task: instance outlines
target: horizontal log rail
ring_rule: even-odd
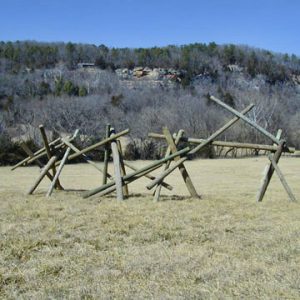
[[[276,151],[278,147],[278,146],[260,144],[246,143],[233,142],[221,141],[213,141],[209,144],[216,146],[219,146],[235,148],[255,149],[259,150],[272,151]],[[185,142],[193,144],[200,144],[202,143],[206,140],[204,139],[190,138],[186,137],[182,137],[180,140],[181,142]],[[159,139],[165,139],[165,137],[163,134],[155,133],[150,133],[149,132],[148,137]],[[295,153],[295,148],[291,147],[284,147],[283,152],[291,153]]]

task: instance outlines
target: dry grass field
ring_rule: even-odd
[[[133,196],[119,204],[114,197],[81,199],[79,190],[92,188],[101,184],[101,175],[88,165],[68,165],[62,173],[62,184],[71,191],[55,192],[51,198],[44,197],[48,184],[46,179],[33,196],[24,196],[38,172],[36,167],[21,168],[13,172],[7,167],[0,168],[0,298],[11,299],[229,299],[300,299],[300,203],[290,203],[284,190],[275,174],[263,203],[255,203],[255,197],[263,169],[268,159],[260,157],[234,160],[197,160],[186,164],[198,192],[202,194],[202,199],[189,199],[185,187],[177,170],[166,180],[176,188],[170,193],[164,193],[161,203],[153,203],[151,195],[145,188],[148,179],[139,180],[128,187]],[[296,196],[300,200],[300,158],[283,158],[279,164]],[[135,162],[137,166],[148,162]]]

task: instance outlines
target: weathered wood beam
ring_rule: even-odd
[[[82,156],[84,160],[95,168],[102,173],[104,172],[101,168],[100,166],[99,166],[89,158],[86,154],[82,154]],[[66,140],[63,137],[62,141],[76,153],[80,152],[80,150],[70,142]],[[107,172],[107,177],[111,180],[114,178],[108,173]]]
[[[122,148],[121,143],[118,139],[117,141],[117,145],[119,154],[120,161],[121,175],[123,178],[126,175],[125,164],[124,164]],[[124,196],[128,197],[129,196],[129,192],[128,185],[126,184],[124,185],[123,186],[123,192]]]
[[[34,160],[44,156],[47,155],[46,149],[45,151],[39,154],[31,159],[27,162],[29,164],[33,162],[34,162]],[[66,143],[62,142],[58,144],[53,146],[53,149],[56,150],[65,148],[65,144]],[[64,139],[70,141],[68,142],[72,142],[75,138],[73,135],[72,137],[68,137],[64,138]],[[62,141],[62,138],[60,138],[61,139]]]
[[[160,194],[162,186],[163,181],[161,181],[157,186],[154,192],[154,199],[153,197],[154,202],[158,202],[160,197]],[[184,133],[184,130],[179,130],[175,139],[175,145],[177,145],[179,143],[180,139]],[[171,149],[169,144],[168,146],[165,155],[165,157],[169,156],[171,153]],[[167,161],[164,166],[164,170],[168,169],[170,165],[171,161]],[[173,141],[173,138],[172,139]]]
[[[238,148],[253,149],[269,151],[276,151],[277,147],[278,146],[260,144],[244,143],[235,142],[219,141],[212,141],[210,145],[217,146],[233,148]],[[192,144],[200,144],[207,140],[206,139],[190,138],[186,137],[182,137],[179,141],[186,142]],[[148,136],[152,138],[161,139],[165,139],[165,135],[158,133],[149,133]],[[295,152],[295,148],[291,147],[284,147],[283,152],[293,153]],[[176,134],[172,135],[176,137]]]
[[[44,128],[43,125],[40,125],[39,127],[42,137],[46,151],[48,159],[49,160],[52,156],[51,150],[49,145],[47,136]],[[59,178],[56,182],[56,188],[60,189],[64,189],[63,188],[60,183]],[[52,175],[55,176],[56,172],[56,168],[54,163],[52,166]]]
[[[191,197],[198,198],[200,198],[199,197],[190,177],[183,163],[178,166],[178,167],[184,181],[189,192],[191,196]],[[163,132],[166,137],[166,139],[171,150],[171,153],[174,153],[178,151],[171,134],[168,128],[167,127],[163,127]],[[178,161],[180,158],[175,156],[174,161]]]
[[[108,145],[105,146],[104,157],[104,162],[103,173],[103,177],[102,184],[106,184],[107,182],[107,173],[108,169],[109,153],[109,149]],[[106,139],[109,138],[110,134],[110,129],[111,125],[109,124],[107,124],[106,127]]]
[[[213,96],[210,96],[210,99],[218,104],[241,119],[260,132],[264,135],[269,138],[275,143],[278,145],[280,141],[273,135],[263,128],[250,119],[245,116],[241,113],[229,106],[222,101]]]
[[[123,201],[124,199],[122,185],[122,180],[120,164],[120,158],[116,140],[112,140],[111,145],[112,154],[113,158],[114,171],[115,185],[116,183],[117,199],[119,201]],[[115,136],[115,131],[112,127],[110,131],[110,136],[113,137]]]
[[[50,197],[57,182],[64,166],[69,155],[71,150],[71,147],[67,147],[67,149],[56,172],[56,173],[51,183],[47,193],[46,196],[46,197]],[[80,130],[76,129],[74,135],[74,137],[78,137],[77,136]]]
[[[274,167],[271,165],[268,169],[267,167],[266,173],[264,177],[260,188],[257,195],[257,202],[261,202],[262,201],[269,184],[274,172]],[[276,151],[273,158],[276,164],[279,160],[282,154],[285,142],[284,140],[280,141],[280,142]]]
[[[277,164],[273,158],[272,155],[269,154],[268,157],[279,178],[289,197],[290,201],[295,202],[296,202],[296,199],[284,176]]]
[[[46,197],[50,197],[57,182],[64,166],[68,156],[69,156],[71,149],[69,146],[66,151],[54,176],[53,180],[50,185],[50,186],[46,195]]]
[[[244,109],[240,114],[238,111],[239,115],[239,116],[235,117],[224,125],[224,126],[219,129],[215,132],[203,142],[190,151],[190,154],[194,154],[198,152],[213,141],[214,140],[220,135],[237,122],[240,118],[240,116],[242,116],[244,117],[244,113],[245,114],[251,110],[254,106],[255,105],[251,104],[249,106]]]
[[[29,160],[42,153],[45,152],[46,155],[45,148],[44,146],[43,148],[42,148],[28,156],[28,157],[19,162],[10,169],[13,170],[14,170],[19,167],[27,163]],[[48,144],[51,146],[57,144],[59,141],[60,143],[61,138],[57,138],[57,139]],[[20,146],[24,149],[22,146],[22,145],[26,144],[25,142],[21,142]]]
[[[187,157],[182,157],[184,158],[180,158],[173,165],[164,171],[151,182],[146,186],[149,190],[153,188],[154,186],[158,184],[166,177],[170,174],[177,168],[184,163],[187,159]]]
[[[123,187],[126,183],[127,185],[142,177],[147,175],[148,173],[153,171],[161,167],[161,165],[157,165],[153,167],[137,174],[135,176],[131,176],[130,178],[123,179],[122,183]],[[99,197],[103,196],[115,191],[116,189],[116,185],[113,185],[100,192],[98,194]]]
[[[129,174],[128,174],[122,178],[122,184],[132,178],[141,174],[145,175],[145,174],[150,172],[154,170],[153,169],[157,168],[167,161],[170,160],[174,159],[174,157],[183,155],[187,154],[187,152],[191,149],[187,147],[169,156],[156,161],[140,169]],[[115,185],[115,181],[108,183],[99,187],[83,193],[83,198],[86,198],[96,194],[109,188]]]
[[[46,165],[42,170],[37,179],[33,185],[29,190],[27,193],[28,195],[33,193],[34,191],[40,183],[46,174],[53,165],[58,157],[54,156],[52,157],[51,157]]]
[[[124,135],[128,134],[130,130],[128,129],[127,129],[120,132],[115,134],[115,135],[105,139],[86,148],[81,150],[80,151],[69,156],[68,160],[71,160],[77,157],[90,151],[100,147],[109,143]]]
[[[130,169],[134,171],[137,171],[138,169],[127,161],[124,160],[124,165]],[[161,183],[162,187],[163,187],[171,191],[172,189],[173,191],[173,187],[169,184],[165,182],[163,182]],[[154,180],[155,178],[156,177],[148,173],[144,175],[146,176],[145,177],[151,180]]]
[[[263,174],[263,177],[261,181],[261,187],[259,188],[262,188],[264,184],[264,182],[268,180],[269,173],[272,167],[272,163],[269,161],[265,167]],[[280,128],[277,132],[276,137],[277,139],[281,139],[282,131]],[[272,151],[271,154],[272,152],[273,156],[276,151],[278,147],[275,143],[272,145],[276,147],[276,150]]]
[[[24,141],[20,145],[27,155],[29,155],[29,157],[33,157],[34,155],[34,154]],[[44,166],[41,161],[37,159],[35,162],[40,168],[43,168]],[[53,180],[53,176],[48,172],[47,171],[46,175],[50,180],[51,181]]]

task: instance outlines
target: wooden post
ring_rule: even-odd
[[[162,188],[163,181],[161,181],[157,186],[154,192],[154,197],[153,201],[156,202],[158,202],[160,197],[161,188]],[[175,144],[176,146],[179,142],[184,133],[184,130],[179,130],[175,139]],[[165,157],[166,157],[172,153],[170,145],[168,145],[168,147],[166,151]],[[165,165],[164,170],[168,169],[170,165],[171,161],[168,161]]]
[[[122,150],[121,143],[118,139],[117,141],[117,145],[119,154],[120,162],[121,171],[121,175],[123,178],[126,174],[125,165],[123,159],[123,154]],[[123,193],[127,198],[129,195],[128,185],[126,184],[124,185],[123,186]]]
[[[187,147],[169,156],[162,159],[156,161],[138,170],[124,176],[122,184],[130,179],[138,177],[139,175],[144,176],[148,173],[161,166],[161,165],[169,160],[172,160],[174,157],[183,155],[190,151],[190,147]],[[115,185],[115,181],[113,181],[92,190],[83,193],[83,198],[86,198],[101,192]]]
[[[111,147],[113,159],[114,168],[115,176],[115,180],[117,196],[117,200],[121,201],[124,200],[123,194],[122,183],[122,179],[120,165],[120,160],[119,153],[117,145],[116,140],[113,140],[111,143]],[[111,128],[110,132],[110,136],[113,137],[114,137],[115,133],[114,128]]]
[[[251,104],[240,113],[239,112],[239,116],[236,117],[231,120],[225,124],[225,125],[215,132],[209,137],[199,145],[195,147],[195,148],[191,150],[190,154],[194,154],[198,152],[202,149],[209,144],[220,135],[233,125],[240,119],[240,115],[244,117],[244,113],[245,114],[253,108],[254,106],[255,105]]]
[[[46,195],[46,197],[50,197],[57,182],[63,168],[71,150],[71,149],[69,146],[66,151],[54,176],[53,180],[50,185],[50,186]]]
[[[269,161],[265,167],[263,174],[263,177],[261,181],[261,186],[258,192],[257,197],[257,201],[259,201],[259,192],[263,187],[264,183],[268,180],[268,175],[272,167],[272,163],[270,162]],[[280,129],[277,131],[276,138],[280,140],[281,138],[282,130]],[[275,143],[272,145],[276,147],[276,149],[271,151],[274,154],[276,151],[278,147]],[[261,200],[262,202],[262,199]]]
[[[46,165],[42,170],[34,184],[29,190],[27,194],[32,194],[44,177],[49,170],[53,165],[58,157],[54,156],[52,157],[51,157]]]
[[[47,155],[46,149],[45,151],[44,151],[37,155],[32,158],[30,158],[27,162],[27,164],[29,164],[33,162],[37,159],[46,155]],[[54,150],[61,149],[65,148],[65,145],[62,141],[61,143],[54,145],[53,146]],[[73,136],[71,137],[66,137],[65,139],[69,141],[69,142],[73,141],[74,137]],[[50,142],[49,145],[51,144]]]
[[[102,184],[106,184],[107,182],[107,173],[108,167],[109,153],[109,149],[108,145],[105,145],[104,160],[103,175],[103,179]],[[110,134],[110,129],[111,125],[109,124],[107,124],[106,127],[106,139],[109,138]]]
[[[45,151],[45,147],[42,148],[35,152],[33,153],[30,149],[31,155],[19,162],[10,169],[13,170],[14,170],[20,166],[24,165],[25,164],[32,158],[33,158],[38,155]],[[60,138],[58,138],[50,143],[50,145],[54,145],[62,139]],[[25,142],[23,142],[22,141],[21,146],[26,153],[28,154],[24,149],[22,146],[22,144],[27,146]]]
[[[179,170],[181,174],[189,192],[191,196],[192,197],[199,198],[199,197],[190,177],[183,163],[179,165]],[[172,153],[175,153],[177,150],[177,148],[175,144],[171,134],[167,127],[163,127],[163,132],[165,136],[170,148]],[[174,158],[174,161],[178,161],[179,160],[178,156],[177,158]]]
[[[34,155],[34,154],[31,150],[27,145],[25,142],[22,142],[20,146],[21,146],[24,151],[26,152],[29,157],[33,157]],[[41,161],[37,159],[35,162],[40,168],[43,168],[44,166]],[[46,175],[50,180],[51,181],[53,180],[53,176],[48,172],[47,171]]]
[[[272,141],[278,145],[280,141],[273,135],[257,124],[253,121],[242,114],[226,104],[220,100],[213,96],[210,96],[210,99],[217,103],[224,108],[234,114],[256,129],[267,137],[271,139]]]
[[[39,127],[42,137],[46,151],[48,159],[49,160],[52,156],[50,148],[47,137],[45,130],[43,126],[44,125],[40,125]],[[63,188],[60,183],[59,180],[57,180],[56,185],[57,188],[63,190]],[[55,176],[56,172],[56,170],[55,163],[52,167],[53,176]]]
[[[71,147],[67,147],[67,149],[63,157],[55,175],[52,182],[51,183],[48,191],[46,195],[48,197],[50,197],[61,173],[67,159],[71,150]],[[75,138],[78,134],[79,130],[77,129],[76,128],[74,135]]]
[[[269,154],[268,157],[279,178],[287,193],[289,197],[290,201],[296,202],[296,199],[292,191],[284,177],[284,176],[277,164],[274,160],[272,156],[272,155]]]
[[[274,168],[272,165],[266,170],[266,174],[263,179],[262,183],[257,195],[257,202],[261,202],[262,201],[266,191],[271,179],[274,172]],[[285,141],[283,140],[279,143],[277,151],[275,153],[273,158],[276,164],[279,160],[283,151]]]

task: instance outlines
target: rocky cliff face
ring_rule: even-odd
[[[115,69],[115,72],[122,83],[130,87],[131,87],[140,82],[141,83],[143,82],[153,86],[168,86],[172,85],[176,83],[180,83],[184,74],[184,72],[178,70],[172,69],[157,68],[141,67],[136,67],[132,69],[124,68]]]

